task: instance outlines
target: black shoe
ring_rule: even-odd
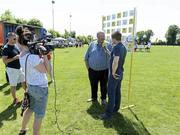
[[[25,130],[20,130],[19,134],[17,135],[26,135],[26,132],[30,129],[26,128]]]
[[[21,130],[19,134],[20,135],[26,135],[27,130],[26,132],[26,130]]]

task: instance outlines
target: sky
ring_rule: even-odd
[[[164,36],[167,30],[169,25],[174,24],[180,25],[180,0],[55,0],[54,8],[55,18],[55,30],[59,31],[60,33],[64,33],[64,29],[70,30],[70,19],[69,15],[72,14],[72,21],[71,25],[73,30],[75,30],[78,35],[87,35],[89,34],[95,36],[97,32],[101,30],[101,26],[102,22],[101,20],[101,16],[113,13],[115,13],[124,9],[136,7],[137,9],[137,31],[151,29],[155,32],[154,39],[163,39],[164,41]],[[37,18],[41,20],[44,27],[48,29],[52,28],[52,7],[51,0],[0,0],[0,14],[4,13],[4,11],[8,9],[17,17],[24,18],[24,19]]]

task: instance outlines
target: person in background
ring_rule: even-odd
[[[20,53],[18,49],[15,45],[17,40],[16,41],[16,37],[15,33],[11,32],[7,34],[8,40],[8,41],[6,45],[3,47],[2,56],[3,61],[6,66],[7,76],[8,74],[9,83],[11,88],[11,92],[13,99],[13,104],[16,105],[20,103],[16,95],[16,87],[18,83],[22,83],[23,88],[25,89],[25,82],[24,73],[22,71],[19,60],[19,55]]]
[[[138,47],[138,42],[139,41],[135,40],[134,49],[135,53],[137,51]]]
[[[110,68],[110,72],[108,82],[108,103],[106,108],[105,113],[100,115],[100,119],[106,120],[111,119],[112,114],[118,112],[119,108],[120,110],[121,98],[121,84],[123,77],[124,68],[123,67],[125,60],[127,52],[126,48],[125,47],[121,42],[121,36],[122,36],[120,32],[117,31],[113,33],[111,37],[112,37],[112,41],[114,46],[112,52],[111,51]]]
[[[97,100],[98,94],[97,96],[98,90],[98,82],[100,82],[101,96],[101,101],[102,105],[105,105],[106,103],[107,87],[108,75],[109,63],[110,57],[111,45],[105,42],[105,36],[104,32],[98,32],[97,35],[97,41],[90,43],[89,47],[85,55],[85,61],[86,67],[88,71],[89,78],[91,87],[91,98],[87,100],[89,101],[87,102],[92,102],[97,101]]]
[[[150,40],[149,42],[148,40],[147,45],[145,49],[147,52],[150,52],[151,45],[152,45]]]

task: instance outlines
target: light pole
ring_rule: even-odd
[[[71,14],[69,15],[70,19],[70,34],[71,32],[71,21],[72,15]]]
[[[54,8],[55,0],[52,0],[52,28],[54,32]]]

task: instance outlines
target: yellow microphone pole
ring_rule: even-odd
[[[133,27],[133,31],[132,36],[133,34],[132,38],[131,51],[130,67],[130,69],[129,81],[128,90],[128,94],[127,92],[128,96],[128,101],[127,106],[124,107],[120,109],[123,109],[121,110],[128,109],[135,106],[134,104],[130,104],[131,94],[132,80],[132,75],[133,63],[134,49],[135,40],[136,30],[137,16],[137,11],[135,7],[134,10],[134,14]]]

